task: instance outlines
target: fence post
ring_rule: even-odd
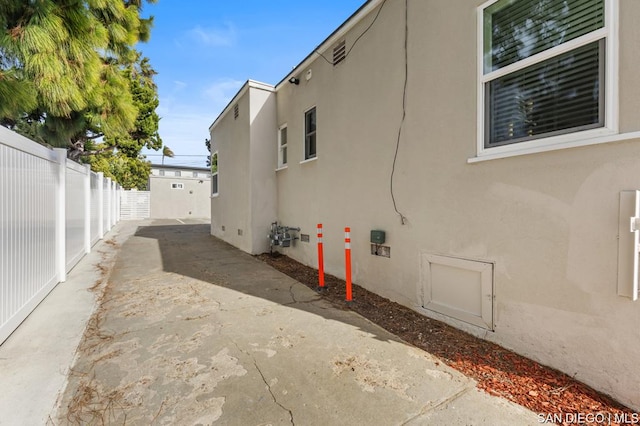
[[[112,201],[113,199],[112,206],[112,226],[114,226],[118,223],[117,208],[119,201],[118,185],[117,182],[113,181],[113,196]]]
[[[114,184],[113,180],[111,180],[109,186],[110,195],[109,222],[109,229],[113,228],[114,222],[114,203],[115,205],[114,198]]]
[[[85,169],[86,173],[84,177],[84,249],[86,255],[91,251],[91,170],[90,165],[85,165]]]
[[[57,159],[57,189],[55,222],[56,250],[55,256],[56,272],[58,282],[62,282],[66,281],[66,161],[67,153],[66,149],[60,148],[54,148]]]
[[[120,218],[121,212],[121,207],[122,187],[119,185],[117,185],[116,188],[117,201],[116,206],[116,223],[120,222],[121,216]]]
[[[98,187],[98,206],[97,210],[98,218],[98,235],[100,239],[103,239],[105,231],[104,230],[104,188],[103,186],[104,176],[103,172],[98,172],[97,174],[98,178],[97,181]]]
[[[351,303],[353,299],[352,294],[352,280],[351,273],[352,275],[351,260],[351,248],[350,227],[345,227],[345,256],[346,278],[346,302]]]
[[[318,261],[318,275],[319,283],[318,290],[324,290],[325,288],[324,266],[323,253],[323,227],[320,222],[317,226],[317,239]]]
[[[105,200],[106,206],[105,212],[106,216],[106,224],[107,228],[105,230],[105,234],[109,232],[111,228],[111,205],[112,207],[111,200],[112,196],[111,185],[111,179],[107,177],[106,179],[107,187],[105,195],[106,202]]]

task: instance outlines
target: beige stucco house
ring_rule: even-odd
[[[211,171],[209,168],[166,165],[158,165],[154,164],[151,168],[148,185],[150,194],[150,218],[159,218],[182,219],[189,218],[210,218]]]
[[[279,250],[308,265],[317,266],[315,237],[316,223],[324,224],[325,269],[333,275],[344,276],[343,229],[351,226],[354,282],[430,317],[436,318],[559,369],[639,410],[640,303],[638,297],[638,192],[640,181],[640,3],[636,0],[502,0],[480,1],[370,0],[275,86],[248,81],[211,126],[212,151],[217,155],[216,188],[211,199],[211,233],[252,254],[268,251],[270,222],[301,228],[299,236],[312,236]],[[385,242],[372,246],[370,230],[385,230]]]

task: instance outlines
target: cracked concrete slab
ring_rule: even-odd
[[[523,425],[537,424],[537,415],[498,398],[476,391],[474,381],[447,367],[430,354],[409,345],[356,314],[332,305],[303,285],[209,235],[207,225],[187,225],[159,221],[138,226],[123,243],[100,302],[88,325],[53,424],[89,423],[258,425],[295,424],[303,425],[500,424]]]

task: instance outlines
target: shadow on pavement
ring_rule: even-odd
[[[289,307],[321,316],[327,320],[339,321],[359,328],[378,340],[402,342],[400,339],[384,331],[363,318],[330,302],[309,288],[248,254],[210,235],[210,226],[206,224],[156,224],[149,226],[140,226],[133,237],[153,239],[157,241],[162,262],[162,271],[180,275]]]

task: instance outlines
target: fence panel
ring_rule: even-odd
[[[85,253],[84,241],[85,223],[85,191],[84,184],[86,176],[86,168],[70,161],[66,163],[65,190],[66,211],[65,216],[66,249],[65,264],[67,273],[84,255]]]
[[[100,193],[100,189],[102,185],[101,176],[97,173],[91,171],[90,178],[91,208],[90,233],[90,243],[92,247],[102,236],[100,230],[101,217],[99,213],[101,209]]]
[[[119,207],[113,203],[119,198],[119,188],[109,179],[104,179],[101,173],[90,173],[86,167],[66,160],[66,150],[51,150],[0,126],[0,344],[5,340],[58,283],[66,279],[66,274],[118,220]]]
[[[103,178],[103,207],[102,205],[103,213],[103,231],[106,233],[111,228],[110,223],[111,220],[110,215],[111,196],[110,183],[111,182],[109,178]]]
[[[56,153],[32,142],[0,126],[0,338],[0,342],[4,341],[10,334],[48,293],[58,281],[56,259],[56,224],[58,172]]]
[[[121,220],[145,219],[150,217],[150,191],[121,191],[120,216]]]

